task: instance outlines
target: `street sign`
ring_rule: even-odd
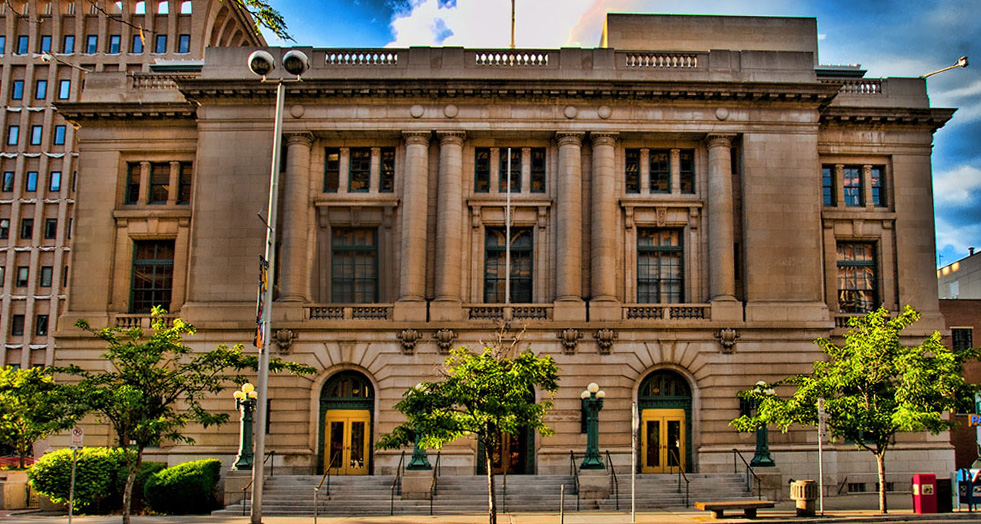
[[[970,414],[969,417],[969,425],[972,426],[981,426],[981,414]]]
[[[83,447],[84,430],[80,427],[74,427],[70,433],[70,449],[79,449]]]

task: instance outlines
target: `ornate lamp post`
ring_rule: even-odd
[[[756,428],[756,447],[754,456],[749,465],[755,467],[774,467],[775,463],[770,454],[768,444],[768,427],[764,424]],[[763,380],[756,383],[756,389],[760,392],[768,396],[774,395],[774,390],[767,385]],[[759,401],[753,401],[753,409],[758,409],[759,405]]]
[[[415,440],[411,459],[405,468],[408,470],[431,470],[432,467],[428,460],[428,456],[425,448],[420,446],[420,441],[422,436],[420,432],[416,430]],[[421,382],[414,387],[416,393],[421,395],[426,393],[426,388]]]
[[[252,440],[253,432],[253,415],[257,402],[258,395],[254,387],[251,383],[245,383],[240,390],[235,391],[234,396],[236,403],[236,408],[241,412],[240,423],[240,445],[237,457],[232,469],[235,470],[244,470],[251,469],[253,465],[253,444]]]
[[[606,468],[600,455],[598,447],[598,413],[602,410],[605,394],[596,383],[590,383],[580,396],[582,400],[583,409],[586,411],[587,421],[587,445],[585,457],[580,467],[581,470],[601,470]]]

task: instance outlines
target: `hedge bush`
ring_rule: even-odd
[[[119,448],[86,447],[79,450],[78,463],[76,467],[75,506],[77,510],[90,513],[109,513],[121,509],[123,492],[127,475],[125,452]],[[28,473],[32,489],[48,497],[56,503],[68,503],[70,494],[72,454],[71,449],[62,449],[46,454],[37,460]],[[151,475],[165,468],[165,464],[154,462],[143,462],[137,474],[134,490],[133,508],[140,508],[143,482]]]
[[[160,471],[149,477],[146,481],[144,489],[144,500],[153,512],[170,514],[194,514],[207,513],[219,507],[217,489],[220,478],[221,464],[218,459],[206,459],[179,464]]]

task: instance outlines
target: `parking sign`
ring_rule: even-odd
[[[79,449],[83,447],[83,443],[84,431],[81,427],[75,427],[71,430],[70,437],[70,449]]]

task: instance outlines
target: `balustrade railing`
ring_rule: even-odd
[[[699,54],[689,53],[645,52],[622,52],[617,54],[618,57],[617,64],[629,69],[686,69],[691,70],[699,68]]]
[[[707,304],[626,304],[623,308],[623,316],[625,320],[711,320],[711,305]]]
[[[305,318],[311,320],[387,320],[391,319],[392,304],[372,304],[370,305],[335,305],[309,306],[305,308]]]
[[[325,64],[329,66],[394,66],[399,64],[399,53],[394,51],[386,50],[362,50],[334,50],[330,51],[325,54]]]

